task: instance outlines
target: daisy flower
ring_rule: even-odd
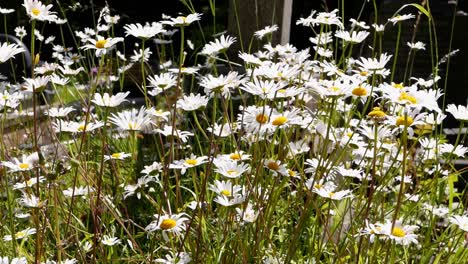
[[[125,32],[125,36],[133,35],[131,36],[133,36],[144,40],[149,39],[163,32],[165,32],[161,23],[160,23],[155,22],[151,24],[147,23],[145,25],[141,25],[140,23],[135,24],[131,24],[124,26]]]
[[[264,163],[264,167],[268,169],[268,170],[272,172],[273,176],[277,176],[279,172],[282,176],[289,176],[289,172],[285,165],[280,162],[282,161],[271,159],[267,159],[262,163]]]
[[[461,229],[466,232],[468,232],[468,216],[463,216],[455,215],[451,217],[450,216],[449,220],[451,223],[456,225]]]
[[[130,58],[132,62],[141,62],[142,58],[144,62],[148,62],[149,58],[152,53],[149,48],[147,48],[143,50],[142,49],[138,50],[138,53],[137,50],[132,51],[135,53]]]
[[[250,203],[249,202],[245,208],[246,209],[236,208],[237,218],[238,221],[241,221],[245,223],[251,223],[255,222],[258,216],[259,212],[252,207],[254,206]]]
[[[407,14],[403,15],[398,15],[394,17],[388,19],[388,21],[393,23],[393,25],[394,25],[399,22],[415,18],[416,17],[412,14]]]
[[[112,113],[110,118],[109,116],[109,121],[123,130],[134,131],[142,131],[152,123],[150,115],[146,111],[145,107],[143,105],[139,110],[135,109],[127,110],[120,112],[116,114]]]
[[[190,14],[187,16],[179,16],[175,18],[169,17],[170,20],[162,21],[162,24],[167,24],[171,26],[181,27],[190,25],[192,23],[200,20],[202,14],[198,13],[192,13],[194,14]]]
[[[354,31],[350,32],[348,31],[344,31],[340,30],[335,33],[335,37],[342,39],[344,40],[342,41],[348,42],[352,44],[356,44],[360,43],[366,39],[369,34],[369,32],[365,31]]]
[[[206,107],[208,103],[209,99],[205,96],[203,96],[199,94],[194,95],[192,92],[189,96],[185,95],[184,96],[184,97],[178,100],[177,101],[177,107],[182,109],[185,111],[193,111],[198,109],[202,107]]]
[[[186,170],[186,169],[201,165],[207,162],[208,161],[208,157],[206,156],[202,156],[198,157],[193,154],[191,154],[189,158],[175,161],[171,164],[169,166],[170,169],[181,169],[181,174],[185,174]]]
[[[192,259],[191,258],[189,253],[183,252],[177,252],[173,253],[171,252],[170,254],[166,254],[164,260],[163,258],[159,258],[152,260],[157,263],[170,264],[185,264],[190,263]]]
[[[186,223],[189,219],[187,214],[183,213],[177,214],[169,214],[159,215],[157,214],[153,216],[157,219],[144,228],[146,232],[151,233],[161,229],[166,239],[167,237],[167,233],[171,233],[177,235],[177,236],[182,235],[186,228]]]
[[[42,2],[38,0],[24,0],[23,6],[25,7],[27,15],[29,16],[31,20],[47,21],[52,22],[58,17],[54,14],[56,13],[49,10],[54,6],[52,4],[46,5],[42,4]]]
[[[113,237],[109,235],[104,235],[102,239],[101,238],[101,243],[107,246],[113,246],[121,243],[120,239],[116,238],[118,237]]]
[[[264,99],[272,97],[274,98],[277,92],[285,86],[286,86],[286,83],[279,83],[272,80],[261,80],[258,78],[254,78],[253,82],[248,82],[241,86],[239,88],[253,95],[260,96],[260,98]]]
[[[322,197],[327,198],[334,200],[341,200],[347,198],[353,197],[351,190],[349,190],[335,191],[335,188],[331,188],[325,187],[323,188],[315,189],[315,187],[312,191]]]
[[[104,155],[104,159],[105,161],[110,160],[122,160],[126,158],[131,156],[131,154],[123,152],[117,152],[110,155]]]
[[[195,135],[191,132],[179,130],[175,128],[173,130],[173,127],[168,125],[167,125],[162,129],[156,129],[155,132],[162,134],[167,137],[167,136],[171,136],[175,137],[179,139],[184,143],[186,143],[189,136],[193,136]]]
[[[91,38],[87,39],[87,42],[89,42],[92,44],[87,44],[80,48],[87,50],[92,49],[96,50],[96,56],[99,57],[102,55],[104,55],[110,50],[118,43],[123,41],[124,39],[120,37],[114,38],[106,38],[101,36],[97,36],[97,39]]]
[[[228,178],[238,178],[244,173],[249,171],[251,167],[247,164],[243,163],[239,163],[236,161],[220,159],[216,159],[215,164],[216,168],[214,171]]]
[[[239,122],[241,122],[242,126],[247,132],[252,133],[258,133],[262,135],[270,133],[275,130],[274,129],[270,122],[270,118],[273,110],[267,105],[263,107],[252,106],[248,106],[245,110],[241,105],[240,109],[243,114],[239,114],[238,117]]]
[[[21,39],[25,37],[26,35],[27,37],[27,33],[24,27],[23,26],[19,26],[17,27],[16,27],[14,31],[15,31],[15,35],[19,38]]]
[[[236,123],[225,123],[221,124],[215,123],[213,127],[210,127],[206,128],[207,131],[213,134],[218,137],[227,137],[232,136],[232,135],[236,130]]]
[[[78,186],[80,187],[70,188],[62,191],[62,192],[65,197],[84,196],[89,195],[87,194],[94,191],[94,189],[88,186]]]
[[[34,228],[29,228],[29,227],[27,228],[16,233],[15,232],[14,239],[16,240],[26,238],[31,235],[34,234],[36,234],[36,229]],[[4,242],[5,241],[11,241],[13,240],[13,236],[9,235],[7,235],[3,237]]]
[[[274,112],[271,116],[270,121],[271,119],[271,124],[275,127],[282,128],[284,128],[288,127],[292,125],[302,125],[302,118],[299,116],[300,110],[296,108],[291,109],[293,110],[288,110],[281,113],[278,113]]]
[[[253,66],[258,66],[262,64],[262,60],[261,60],[257,57],[256,56],[251,54],[245,53],[240,52],[239,54],[239,58],[241,58],[246,64],[255,65]]]
[[[361,57],[360,60],[356,61],[356,64],[360,66],[361,67],[359,67],[361,71],[370,72],[372,73],[375,72],[377,73],[385,69],[385,65],[388,63],[392,56],[393,55],[388,55],[384,53],[380,55],[380,58],[367,58]]]
[[[274,32],[278,30],[278,26],[275,24],[276,25],[268,26],[267,26],[264,28],[255,32],[254,35],[257,39],[263,39],[264,37],[265,36]]]
[[[114,107],[119,106],[122,102],[127,101],[126,98],[130,93],[130,92],[121,93],[123,92],[110,96],[107,92],[102,95],[98,93],[95,93],[94,98],[95,99],[91,100],[92,102],[99,106],[106,107]]]
[[[55,132],[57,133],[62,132],[79,133],[86,132],[84,131],[89,132],[104,126],[104,124],[102,121],[94,122],[89,122],[85,125],[84,121],[79,122],[58,120],[59,121],[52,123]]]
[[[461,105],[457,106],[454,104],[449,104],[447,107],[446,111],[450,113],[454,116],[455,119],[462,121],[468,121],[468,107],[466,106]]]
[[[4,14],[4,15],[12,13],[16,10],[15,9],[11,9],[1,8],[0,6],[0,14]]]
[[[392,229],[392,221],[388,221],[382,226],[382,230],[384,230],[386,237],[387,237],[393,240],[398,244],[400,244],[406,246],[412,244],[418,244],[417,235],[413,233],[415,231],[419,229],[419,227],[415,225],[403,225],[400,221],[396,221]]]
[[[153,96],[155,96],[159,94],[163,91],[172,87],[175,87],[177,84],[177,78],[178,77],[173,74],[169,73],[161,73],[160,75],[156,75],[150,76],[148,78],[149,83],[148,87],[150,87],[154,88],[154,90],[149,92],[148,93]]]
[[[44,176],[40,176],[39,179],[39,181],[37,177],[32,177],[28,180],[14,184],[13,189],[16,190],[20,189],[19,190],[34,186],[36,184],[39,182],[40,183],[46,180]]]
[[[214,39],[216,40],[206,44],[200,53],[200,54],[208,56],[214,56],[227,50],[236,40],[236,39],[237,38],[228,36],[226,38],[223,34],[219,39]]]
[[[199,85],[204,88],[204,92],[211,97],[215,96],[216,94],[220,94],[226,98],[230,98],[232,90],[240,86],[243,82],[243,77],[236,72],[232,71],[227,74],[226,76],[222,74],[218,76],[214,76],[210,74],[203,76],[200,80]]]
[[[30,93],[37,92],[35,93],[41,92],[45,89],[50,81],[51,77],[49,76],[38,76],[40,77],[32,78],[24,78],[24,82],[22,86],[21,87],[21,91],[26,93]]]
[[[46,201],[41,201],[39,197],[38,197],[33,194],[28,194],[23,191],[22,190],[23,194],[22,197],[17,199],[19,204],[25,207],[32,208],[40,208],[46,204]]]
[[[221,181],[215,180],[214,183],[209,185],[208,189],[214,192],[219,195],[223,195],[228,197],[237,195],[244,191],[243,187],[239,185],[233,185],[232,182],[226,181]]]
[[[310,37],[309,40],[312,43],[318,46],[325,46],[328,44],[333,42],[332,33],[330,32],[323,32],[318,34],[314,37]]]
[[[407,42],[407,45],[411,48],[409,49],[416,50],[425,50],[425,44],[423,42],[417,41],[419,42],[413,43]]]
[[[241,194],[237,194],[237,195],[230,197],[223,195],[218,195],[213,201],[223,206],[228,207],[240,204],[244,202],[246,197],[245,196]]]
[[[0,44],[0,63],[3,63],[12,58],[17,54],[24,52],[25,52],[25,49],[17,44],[9,44],[5,42]]]
[[[39,157],[37,152],[35,152],[27,156],[25,155],[22,156],[22,160],[20,161],[19,159],[15,158],[14,157],[12,161],[7,161],[1,162],[1,166],[2,165],[10,169],[11,172],[24,171],[28,171],[32,169],[36,165],[39,160]]]

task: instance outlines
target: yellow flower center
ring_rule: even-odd
[[[372,111],[368,113],[368,117],[375,118],[384,118],[386,116],[385,112],[381,111],[379,107],[374,107]]]
[[[29,169],[30,165],[26,163],[21,163],[17,166],[21,169]]]
[[[356,96],[366,96],[367,94],[367,90],[364,88],[360,86],[352,90],[352,94]]]
[[[32,8],[32,10],[31,11],[34,16],[38,16],[41,12],[38,8]]]
[[[121,157],[122,156],[121,153],[114,153],[110,156],[112,156],[112,158],[116,158],[117,159]]]
[[[412,117],[408,116],[406,116],[406,118],[403,116],[399,116],[401,117],[398,117],[396,121],[396,125],[399,126],[403,125],[406,126],[410,126],[414,121]]]
[[[30,179],[26,181],[26,186],[32,186],[33,185],[33,181],[34,180]]]
[[[86,127],[85,125],[81,125],[78,127],[78,131],[84,131]]]
[[[263,114],[260,114],[256,116],[256,121],[261,124],[265,124],[269,120],[268,116],[267,116]]]
[[[236,170],[227,170],[227,174],[231,175],[236,174],[239,172]]]
[[[401,89],[404,87],[402,83],[393,83],[392,85],[394,88]]]
[[[368,76],[368,72],[366,71],[362,71],[358,74],[361,74],[359,75],[365,77]]]
[[[160,227],[161,229],[165,230],[174,228],[176,225],[176,221],[174,219],[168,218],[169,219],[165,219],[161,222]]]
[[[96,41],[96,45],[95,43],[96,48],[101,49],[103,49],[105,46],[107,42],[107,40],[106,39],[103,39]]]
[[[276,162],[272,161],[270,161],[267,165],[268,168],[272,170],[276,171],[280,169],[280,167]]]
[[[228,190],[225,189],[220,192],[220,193],[225,196],[231,196],[231,192]]]
[[[417,103],[417,99],[414,97],[410,95],[405,92],[403,92],[399,95],[401,96],[398,98],[400,101],[408,101],[412,104],[416,104]]]
[[[240,160],[241,159],[241,155],[238,153],[234,153],[230,155],[230,157],[229,155],[230,159],[235,160]]]
[[[314,184],[314,188],[319,189],[321,189],[323,186],[320,184]]]
[[[334,192],[330,192],[329,195],[330,199],[331,198],[336,194]]]
[[[16,233],[15,236],[16,239],[25,237],[26,236],[26,232],[22,231],[20,231]]]
[[[281,89],[277,91],[279,92],[277,93],[286,93],[286,89]]]
[[[136,123],[134,122],[129,122],[128,125],[128,129],[131,130],[135,130],[136,126]]]
[[[292,170],[288,169],[288,173],[290,177],[295,177],[296,176],[296,172]]]
[[[284,116],[281,116],[277,117],[277,118],[273,120],[272,124],[276,126],[279,126],[285,124],[288,120],[288,118]]]
[[[336,86],[333,86],[328,89],[332,90],[330,91],[337,92],[341,90],[340,88]]]
[[[405,237],[406,233],[405,232],[402,228],[398,227],[394,227],[392,231],[392,235],[396,237],[401,237],[399,238]]]
[[[196,163],[198,163],[196,159],[187,159],[185,162],[186,164],[194,166],[198,164]]]

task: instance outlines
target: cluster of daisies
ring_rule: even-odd
[[[275,24],[256,32],[254,38],[266,44],[257,52],[240,52],[237,59],[241,64],[228,61],[229,71],[218,73],[216,63],[227,61],[229,49],[238,39],[222,34],[200,48],[183,39],[179,59],[160,61],[158,72],[151,72],[146,65],[155,51],[148,41],[162,49],[172,43],[171,37],[201,19],[200,13],[174,17],[164,16],[160,22],[124,25],[125,37],[141,41],[130,56],[123,52],[124,38],[110,34],[121,18],[106,7],[100,13],[96,27],[74,32],[81,44],[76,50],[57,44],[51,35],[47,39],[38,31],[33,33],[37,41],[51,46],[53,62],[33,61],[33,75],[13,84],[4,79],[0,84],[0,108],[7,116],[37,116],[40,108],[34,108],[32,113],[22,108],[22,103],[44,91],[55,92],[66,89],[80,101],[82,107],[48,103],[40,111],[46,116],[53,139],[59,141],[58,147],[41,146],[29,153],[17,151],[10,153],[2,147],[1,169],[7,180],[10,222],[1,229],[5,246],[0,246],[0,252],[6,255],[17,248],[33,243],[31,236],[39,233],[57,238],[56,223],[39,224],[37,217],[51,215],[57,203],[56,188],[60,189],[64,204],[63,220],[85,229],[83,221],[71,213],[93,206],[93,224],[103,224],[102,232],[84,232],[71,242],[81,256],[96,254],[98,247],[105,247],[108,255],[131,256],[148,247],[151,261],[162,263],[189,263],[196,248],[201,232],[215,241],[221,231],[208,228],[220,226],[246,239],[256,235],[255,230],[276,221],[289,227],[279,231],[289,240],[302,235],[315,236],[328,246],[328,251],[339,250],[333,243],[336,233],[346,244],[357,239],[366,245],[379,241],[382,252],[387,241],[407,247],[427,245],[427,226],[422,222],[428,219],[437,223],[437,232],[456,235],[468,231],[468,216],[462,204],[452,200],[463,192],[453,188],[453,160],[463,158],[468,151],[460,137],[452,144],[438,134],[443,121],[449,113],[462,124],[468,120],[468,107],[450,104],[443,110],[438,105],[443,93],[438,87],[439,75],[395,81],[389,65],[396,59],[394,54],[378,52],[368,57],[352,57],[353,45],[362,45],[373,36],[380,39],[389,23],[400,26],[401,21],[413,19],[414,15],[400,15],[390,18],[386,24],[371,24],[353,19],[346,25],[336,10],[329,12],[314,12],[296,23],[311,28],[315,35],[310,38],[312,49],[299,50],[290,44],[274,46],[269,40],[278,28]],[[146,96],[143,105],[135,106],[128,92],[115,92],[125,78],[128,69],[141,66],[143,77],[137,83]],[[67,22],[38,0],[25,0],[23,5],[31,21],[62,24]],[[135,222],[120,210],[127,202],[136,200],[150,203],[143,222]],[[0,64],[19,59],[26,50],[17,44],[0,42]],[[187,66],[184,58],[190,49],[204,59],[204,65]],[[273,254],[282,242],[273,237],[259,254]],[[426,49],[423,42],[408,43],[412,57]],[[95,216],[101,205],[115,221],[103,222]],[[146,154],[137,145],[145,138],[155,139],[150,146],[144,146],[154,153]],[[301,221],[314,221],[315,234],[306,234]],[[33,255],[17,257],[16,251],[12,263],[27,263]],[[154,159],[140,170],[136,164],[148,155]],[[70,258],[59,263],[78,263],[77,254],[69,251]],[[136,239],[128,233],[130,229],[145,234],[146,239]],[[24,28],[19,27],[14,31],[21,40],[28,34]],[[99,67],[86,69],[86,59],[95,60]],[[284,250],[273,257],[280,260],[289,259]],[[327,223],[336,220],[341,227],[332,229]],[[313,220],[301,216],[309,211],[316,216]],[[6,15],[15,11],[0,8],[0,12]],[[99,148],[90,148],[89,141],[95,141]],[[439,243],[438,234],[428,237]],[[9,263],[9,257],[2,257],[2,263]],[[114,66],[106,68],[111,57]],[[44,174],[56,171],[54,178]],[[265,256],[263,262],[268,263],[271,256]],[[295,221],[286,219],[292,214]]]

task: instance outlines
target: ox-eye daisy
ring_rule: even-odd
[[[0,164],[10,169],[10,171],[14,172],[19,171],[28,171],[32,169],[37,163],[39,159],[38,153],[36,152],[35,152],[27,156],[23,154],[21,161],[19,159],[15,158],[14,157],[12,161],[5,161]]]
[[[25,7],[27,15],[29,16],[31,20],[48,21],[52,22],[53,21],[57,20],[57,16],[55,14],[55,12],[51,12],[50,9],[54,6],[50,4],[46,6],[41,1],[37,0],[24,0],[23,6]]]
[[[96,56],[99,57],[102,55],[104,55],[110,50],[118,43],[123,41],[124,39],[120,37],[112,38],[106,38],[101,36],[97,36],[97,39],[91,38],[90,38],[86,40],[91,44],[87,44],[80,48],[87,50],[92,49],[96,50]]]
[[[122,102],[127,101],[126,98],[130,93],[131,92],[127,92],[125,93],[117,93],[116,95],[112,95],[112,96],[107,93],[105,93],[102,95],[98,93],[95,93],[94,98],[95,99],[91,100],[92,102],[99,106],[106,107],[114,107],[119,106]]]
[[[13,58],[16,54],[24,52],[25,50],[24,48],[16,44],[10,44],[5,42],[5,43],[0,44],[0,63],[4,63],[5,62],[11,58]]]
[[[112,113],[109,121],[117,126],[122,130],[137,131],[142,131],[152,123],[150,115],[146,111],[146,110],[143,106],[139,110],[135,109],[127,110],[116,114]]]
[[[171,233],[177,235],[182,235],[186,227],[185,222],[189,220],[188,215],[184,213],[177,214],[169,214],[159,215],[157,214],[153,216],[157,219],[150,223],[144,230],[150,233],[160,230],[164,233],[162,234],[167,238],[167,233]]]

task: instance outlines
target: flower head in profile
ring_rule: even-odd
[[[254,35],[255,37],[259,39],[263,39],[266,35],[270,34],[278,30],[278,26],[275,24],[276,25],[268,26],[267,26],[264,28],[255,32]]]
[[[78,133],[89,132],[104,126],[104,124],[102,121],[94,122],[87,122],[83,121],[79,122],[71,121],[66,121],[58,120],[57,122],[52,124],[53,128],[56,133],[63,132]]]
[[[13,158],[13,160],[11,161],[5,161],[0,164],[10,169],[11,172],[24,171],[28,171],[32,169],[37,163],[39,161],[39,157],[37,152],[35,152],[27,156],[23,155],[21,161],[17,158]]]
[[[145,108],[141,107],[139,110],[135,109],[127,110],[120,112],[116,114],[112,113],[109,121],[117,126],[121,129],[131,131],[139,131],[143,130],[147,127],[152,123],[151,116],[147,113]]]
[[[388,21],[393,23],[393,25],[394,25],[399,22],[407,20],[414,18],[416,17],[412,14],[406,14],[404,15],[398,15],[388,19]]]
[[[124,160],[126,158],[131,156],[131,154],[123,152],[117,152],[110,155],[104,155],[104,159],[105,161],[110,160]]]
[[[163,24],[167,24],[173,26],[180,27],[187,26],[196,21],[199,21],[201,17],[201,14],[197,13],[192,13],[194,14],[190,14],[187,16],[179,16],[175,18],[170,17],[169,20],[163,21],[162,22]]]
[[[205,96],[203,96],[199,94],[194,95],[192,92],[189,96],[186,95],[182,98],[177,101],[177,107],[182,109],[185,111],[193,111],[199,109],[199,108],[207,106],[209,99]]]
[[[3,239],[5,241],[12,241],[13,239],[13,238],[17,240],[20,239],[27,239],[27,237],[31,235],[36,233],[36,229],[34,228],[29,228],[29,227],[25,229],[17,232],[14,236],[8,235],[4,236]]]
[[[12,13],[16,10],[15,9],[11,9],[3,8],[0,7],[0,14],[4,14],[4,15]]]
[[[58,18],[55,14],[55,12],[51,12],[50,10],[53,6],[50,4],[46,6],[41,1],[37,0],[24,0],[23,6],[25,7],[27,15],[29,16],[31,20],[47,21],[51,22],[56,20]]]
[[[454,116],[455,119],[462,121],[468,121],[468,107],[466,106],[460,105],[456,106],[455,104],[449,104],[447,107],[446,111],[450,113]]]
[[[144,25],[142,25],[139,23],[135,24],[131,24],[124,26],[125,32],[125,36],[131,35],[138,38],[146,40],[155,36],[158,34],[165,32],[161,23],[153,22],[155,23],[150,24],[148,23]]]
[[[200,53],[200,54],[208,56],[214,56],[225,51],[236,41],[236,37],[226,36],[222,35],[219,39],[215,39],[215,41],[213,41],[205,45],[203,49]]]
[[[0,44],[0,63],[3,63],[12,58],[17,54],[24,52],[25,52],[25,49],[17,44],[10,44],[5,42]]]
[[[409,49],[416,50],[425,50],[425,43],[419,41],[414,43],[407,42],[407,45],[411,48]]]
[[[108,93],[104,93],[103,95],[96,93],[93,100],[90,100],[94,103],[99,106],[106,107],[114,107],[119,106],[122,102],[127,101],[126,98],[130,93],[131,92],[128,92],[124,93],[118,93],[115,95],[110,96]]]
[[[451,223],[456,225],[461,229],[466,232],[468,232],[468,216],[463,216],[455,215],[451,217],[450,216],[449,220]]]
[[[113,237],[109,235],[104,235],[102,239],[101,238],[101,243],[107,246],[113,246],[121,243],[120,239],[116,238],[118,237]]]

